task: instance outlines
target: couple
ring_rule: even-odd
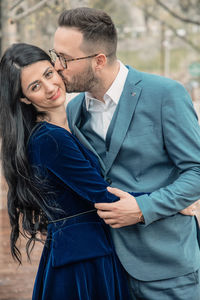
[[[3,168],[9,188],[8,199],[8,209],[12,228],[11,237],[11,249],[13,256],[20,260],[20,253],[16,245],[21,229],[29,236],[29,246],[37,239],[37,233],[47,231],[47,236],[34,288],[33,299],[45,299],[98,300],[146,299],[151,300],[164,299],[199,299],[198,270],[200,266],[200,254],[197,236],[198,228],[195,217],[183,214],[190,214],[190,209],[186,208],[200,198],[200,130],[191,100],[184,88],[176,82],[162,77],[140,72],[124,65],[116,59],[117,36],[115,27],[108,15],[101,11],[88,8],[79,8],[63,12],[59,18],[59,25],[54,37],[54,49],[50,51],[55,68],[62,77],[63,81],[53,67],[48,55],[36,47],[23,44],[14,45],[5,52],[0,65],[0,76],[1,89],[0,94],[2,153]],[[82,92],[67,105],[67,122],[64,105],[65,99],[65,85],[68,92]],[[112,240],[121,263],[120,264],[113,248]],[[116,189],[108,188],[110,184],[127,192]],[[107,225],[111,226],[112,241]]]

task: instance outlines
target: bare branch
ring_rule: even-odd
[[[169,14],[183,22],[197,25],[200,25],[200,22],[199,21],[195,21],[191,19],[185,18],[181,16],[180,16],[172,10],[166,5],[161,1],[159,0],[155,0],[158,5],[159,5],[169,13]]]
[[[200,52],[200,47],[199,47],[190,40],[183,36],[180,36],[177,32],[176,28],[175,28],[171,25],[165,21],[163,20],[161,21],[158,16],[155,15],[151,13],[146,10],[145,9],[146,14],[150,17],[160,22],[170,29],[174,34],[177,37],[182,40],[195,50],[195,51]]]
[[[16,1],[10,9],[10,11],[14,9],[20,4],[25,1],[23,0],[19,0],[17,1]]]
[[[32,7],[23,12],[12,17],[11,15],[11,23],[13,23],[17,22],[21,19],[29,15],[37,10],[43,6],[49,1],[47,0],[43,0],[41,1]]]

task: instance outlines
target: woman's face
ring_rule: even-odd
[[[49,61],[39,61],[28,66],[23,68],[21,72],[21,81],[22,89],[23,93],[26,98],[26,103],[32,103],[36,107],[38,111],[51,111],[56,108],[63,105],[66,99],[66,95],[65,86],[61,78]]]

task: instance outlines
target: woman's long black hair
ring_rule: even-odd
[[[39,48],[35,46],[22,43],[14,44],[9,49],[7,49],[2,58],[0,64],[0,126],[1,148],[1,156],[3,172],[8,185],[8,192],[7,199],[8,211],[11,227],[10,243],[11,247],[11,253],[14,259],[21,263],[21,254],[16,244],[20,234],[25,235],[28,239],[26,250],[28,257],[30,257],[30,253],[37,239],[37,233],[46,231],[46,216],[43,195],[40,188],[36,182],[27,157],[26,148],[28,139],[33,128],[36,124],[36,120],[39,114],[32,104],[27,105],[19,100],[23,95],[21,85],[21,69],[39,61],[46,60],[51,62],[49,55]]]

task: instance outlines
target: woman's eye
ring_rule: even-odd
[[[33,91],[37,91],[40,87],[39,83],[38,83],[34,85],[33,85],[31,89]]]
[[[49,70],[46,74],[46,78],[51,78],[53,74],[53,73],[52,69],[50,72]]]

